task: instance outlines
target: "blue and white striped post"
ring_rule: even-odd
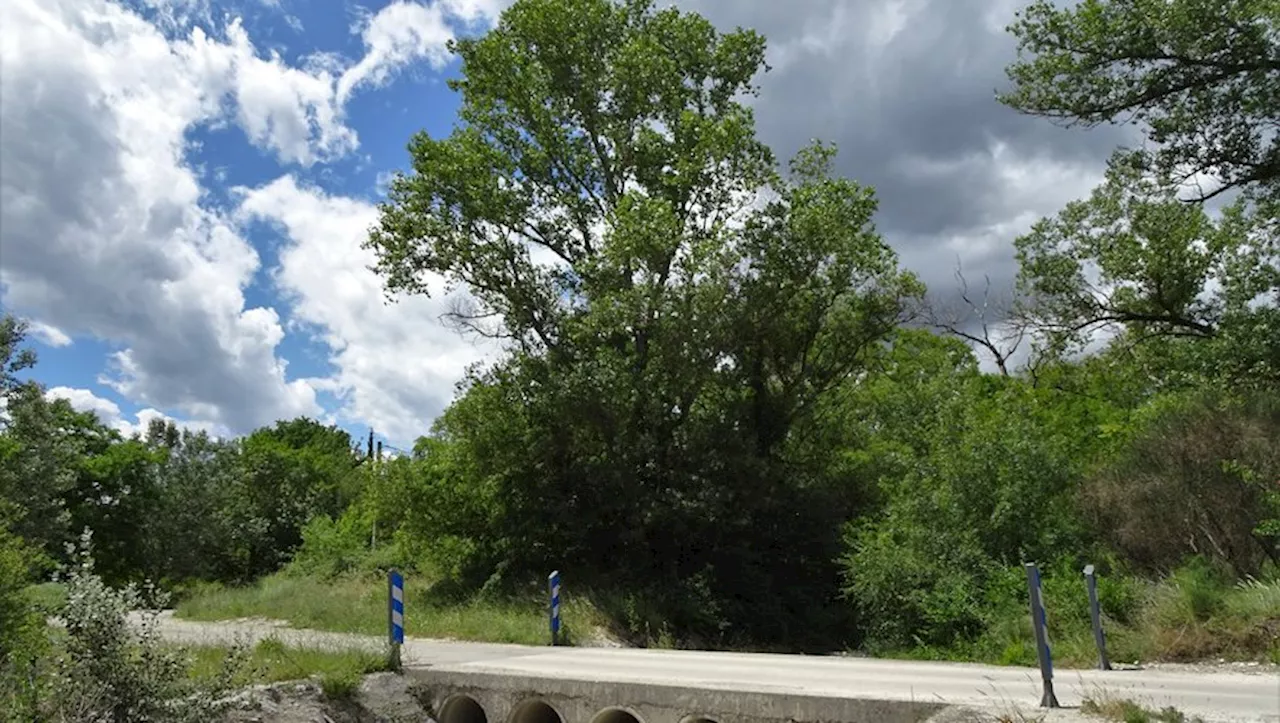
[[[553,571],[549,576],[549,584],[550,602],[549,613],[550,625],[551,645],[555,646],[559,644],[559,635],[561,626],[560,613],[560,596],[561,580],[559,571]]]
[[[1051,651],[1048,636],[1046,612],[1043,603],[1040,571],[1035,563],[1025,563],[1025,567],[1029,586],[1031,614],[1043,686],[1043,692],[1040,707],[1058,708],[1059,704],[1053,689],[1053,675]]]
[[[393,669],[400,669],[400,648],[404,641],[404,586],[403,577],[399,571],[392,569],[388,571],[388,630],[390,647],[391,663]]]

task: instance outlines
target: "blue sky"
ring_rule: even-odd
[[[466,367],[500,352],[462,338],[438,321],[450,298],[443,292],[387,306],[360,244],[376,215],[380,178],[407,163],[406,142],[416,130],[445,135],[454,123],[458,100],[444,83],[459,67],[444,46],[450,37],[484,32],[510,0],[428,0],[361,3],[335,0],[7,0],[0,9],[0,191],[0,295],[4,308],[30,320],[41,361],[34,375],[51,390],[128,433],[158,415],[226,435],[302,414],[342,425],[362,437],[371,425],[391,443],[407,449],[449,402]],[[991,100],[1014,50],[1003,30],[1018,0],[734,0],[677,0],[722,27],[751,26],[767,35],[771,65],[755,107],[761,136],[784,159],[814,136],[838,142],[840,172],[875,186],[882,202],[877,224],[908,266],[945,298],[961,265],[971,279],[989,276],[998,292],[1012,280],[1012,240],[1035,220],[1086,194],[1123,131],[1070,132],[1014,113]]]
[[[5,308],[29,319],[40,363],[33,375],[52,390],[129,433],[156,415],[229,435],[300,413],[341,424],[362,437],[371,425],[391,442],[407,447],[447,402],[465,365],[497,351],[477,349],[438,324],[441,300],[386,307],[358,247],[386,173],[407,166],[406,142],[416,130],[448,134],[459,102],[444,82],[459,66],[443,46],[450,36],[484,32],[500,5],[466,0],[426,4],[239,0],[228,4],[180,0],[21,2],[6,8],[4,26],[16,34],[5,64],[4,251],[0,256]],[[100,186],[75,194],[87,171],[99,173]],[[82,165],[58,157],[74,154],[90,160]]]

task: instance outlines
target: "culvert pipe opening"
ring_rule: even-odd
[[[486,714],[482,706],[474,699],[465,695],[457,695],[448,699],[442,707],[439,718],[439,723],[488,723]]]
[[[690,716],[683,719],[680,723],[720,723],[716,719],[703,716]]]
[[[510,723],[564,723],[563,719],[551,705],[541,700],[529,700],[518,706],[511,716]]]
[[[631,712],[620,708],[611,708],[600,711],[592,720],[592,723],[644,723],[638,716]]]

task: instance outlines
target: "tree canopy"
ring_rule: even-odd
[[[1215,218],[1200,205],[1183,203],[1173,182],[1148,176],[1132,165],[1122,164],[1111,167],[1106,180],[1088,199],[1071,203],[1055,217],[1043,219],[1015,242],[1025,311],[1055,342],[1083,345],[1100,332],[1124,332],[1126,344],[1183,339],[1210,343],[1217,350],[1210,363],[1237,380],[1276,381],[1280,363],[1280,222],[1264,213],[1250,213],[1244,201],[1236,201]]]
[[[1001,101],[1024,112],[1078,124],[1137,121],[1148,127],[1155,148],[1148,149],[1158,169],[1180,181],[1199,173],[1218,177],[1221,187],[1200,190],[1203,199],[1232,188],[1252,188],[1264,195],[1280,193],[1280,138],[1277,134],[1277,111],[1280,106],[1280,3],[1275,0],[1088,0],[1066,6],[1047,0],[1037,0],[1019,12],[1009,29],[1019,42],[1019,59],[1007,68],[1014,89],[999,95]]]

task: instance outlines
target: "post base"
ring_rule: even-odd
[[[1043,695],[1040,703],[1040,707],[1051,708],[1061,708],[1054,692],[1052,682],[1047,680],[1042,683],[1044,683]]]

